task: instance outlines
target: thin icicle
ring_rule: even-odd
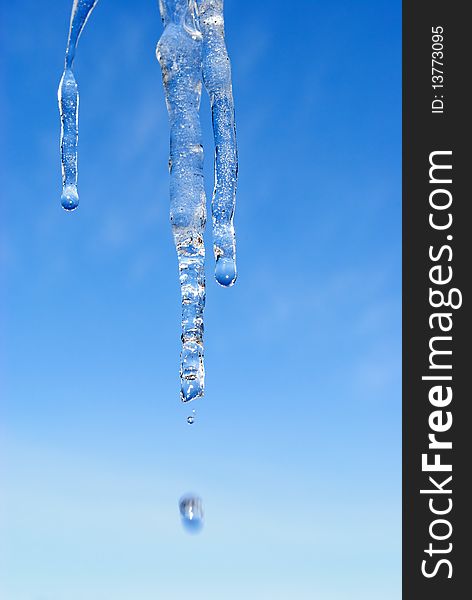
[[[65,68],[59,84],[58,95],[59,108],[61,120],[61,140],[62,190],[61,203],[64,210],[71,211],[77,208],[79,201],[77,187],[77,154],[78,132],[78,111],[79,97],[77,85],[72,68],[78,41],[85,25],[98,0],[74,0],[72,10],[68,40],[65,59]]]
[[[235,233],[233,224],[238,168],[238,163],[230,62],[225,42],[223,8],[223,0],[197,0],[198,4],[200,29],[203,37],[203,81],[210,98],[215,146],[215,183],[212,201],[212,214],[214,253],[216,262],[215,271],[215,279],[223,286],[232,286],[237,278],[236,263]]]

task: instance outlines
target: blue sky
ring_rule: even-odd
[[[234,289],[217,287],[208,261],[206,324],[206,397],[194,405],[198,421],[190,427],[178,396],[180,304],[177,264],[168,217],[168,127],[159,68],[153,52],[162,27],[154,1],[100,1],[80,41],[75,70],[80,92],[79,189],[82,205],[70,215],[60,209],[59,121],[56,96],[63,61],[71,3],[21,1],[2,6],[3,71],[1,171],[0,268],[2,275],[1,405],[0,596],[3,600],[288,600],[391,600],[400,598],[400,307],[401,211],[400,154],[400,2],[300,1],[289,6],[284,2],[226,0],[227,42],[232,60],[241,174],[236,218],[239,278]],[[185,534],[178,519],[178,498],[190,490],[203,496],[206,526],[198,537]],[[212,186],[212,145],[208,101],[202,97],[208,194]]]

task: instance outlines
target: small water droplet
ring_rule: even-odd
[[[191,415],[187,417],[187,423],[191,425],[192,424],[195,422],[195,416],[193,415]]]
[[[187,494],[180,499],[179,504],[179,509],[182,520],[182,523],[185,529],[190,533],[197,533],[203,528],[203,517],[204,517],[202,501],[199,497],[192,494]]]
[[[69,212],[75,210],[79,204],[79,200],[77,191],[77,187],[74,185],[69,185],[64,188],[61,197],[61,204],[64,209]]]
[[[232,286],[235,282],[237,277],[236,264],[234,259],[225,257],[218,257],[215,268],[215,277],[218,283],[224,287],[228,287]]]

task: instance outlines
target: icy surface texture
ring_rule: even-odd
[[[98,0],[74,0],[72,10],[66,54],[64,71],[60,81],[58,92],[58,98],[61,121],[61,137],[60,141],[62,173],[62,190],[61,203],[64,209],[70,211],[76,209],[79,201],[77,187],[77,154],[78,132],[78,106],[79,100],[78,89],[72,69],[78,40],[89,17]]]
[[[182,345],[180,374],[181,380],[181,401],[192,401],[204,394],[203,336],[203,312],[205,303],[204,248],[203,235],[206,222],[206,201],[203,178],[203,148],[199,112],[202,84],[202,37],[197,28],[194,3],[187,0],[161,0],[160,7],[165,29],[158,43],[156,54],[161,67],[170,124],[170,151],[169,166],[170,174],[171,224],[178,257],[182,302]]]
[[[230,65],[224,37],[223,0],[160,0],[159,5],[165,28],[157,47],[157,56],[161,67],[171,131],[169,167],[170,171],[171,223],[178,257],[182,300],[181,399],[186,402],[202,396],[204,391],[203,332],[203,314],[205,302],[204,249],[203,237],[206,220],[206,202],[203,178],[203,149],[199,113],[202,81],[210,97],[215,145],[215,182],[212,200],[212,217],[216,281],[226,287],[233,285],[236,279],[235,238],[233,223],[238,165]],[[70,212],[78,206],[77,175],[78,112],[79,94],[73,71],[73,63],[79,38],[90,15],[99,0],[74,0],[71,17],[64,71],[59,85],[58,96],[61,119],[62,207]]]
[[[230,65],[224,38],[223,5],[222,0],[160,0],[160,9],[165,28],[157,47],[157,57],[161,67],[171,132],[169,169],[170,168],[171,221],[179,262],[182,303],[181,398],[184,402],[203,396],[204,390],[203,335],[203,314],[205,299],[204,256],[203,234],[206,222],[206,202],[203,178],[203,149],[199,114],[202,80],[210,97],[215,145],[215,183],[212,204],[212,214],[216,279],[222,286],[230,286],[236,281],[235,240],[233,221],[237,176],[237,153]]]
[[[232,286],[236,279],[235,234],[233,224],[238,167],[235,125],[230,63],[226,47],[224,32],[223,0],[197,0],[198,6],[200,28],[203,40],[203,82],[210,98],[215,146],[215,183],[212,201],[212,216],[214,251],[216,263],[215,272],[216,281],[224,286]]]

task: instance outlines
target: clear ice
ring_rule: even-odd
[[[61,121],[61,137],[60,141],[62,173],[62,186],[61,205],[66,211],[71,211],[77,208],[79,201],[77,187],[77,154],[78,132],[78,108],[79,100],[78,89],[72,67],[79,38],[90,15],[98,0],[74,0],[71,16],[67,47],[66,51],[64,71],[59,84],[58,93],[58,98]]]
[[[234,284],[237,276],[236,263],[235,233],[233,224],[238,168],[238,163],[230,62],[225,42],[223,7],[223,0],[198,0],[199,22],[203,40],[203,54],[202,59],[203,81],[210,99],[215,147],[215,182],[212,200],[212,217],[214,254],[216,262],[215,271],[215,278],[222,286],[230,286]]]
[[[186,530],[191,533],[196,533],[200,531],[203,526],[203,517],[204,517],[202,501],[198,496],[190,495],[186,495],[179,500],[179,507],[182,523]]]
[[[233,221],[237,176],[237,155],[230,64],[224,38],[223,0],[160,0],[160,9],[165,29],[157,45],[156,54],[161,67],[170,125],[170,156],[169,160],[171,209],[171,224],[178,257],[182,302],[181,401],[188,402],[204,395],[203,331],[203,314],[205,302],[205,284],[204,267],[205,251],[203,238],[206,221],[206,200],[203,177],[203,149],[199,110],[203,82],[210,98],[215,146],[215,182],[212,203],[212,217],[216,280],[225,287],[233,285],[236,279],[235,240]]]
[[[236,280],[235,234],[233,224],[238,165],[230,64],[224,35],[223,0],[158,0],[165,29],[157,45],[156,53],[161,67],[170,127],[170,210],[173,235],[178,257],[182,305],[182,345],[180,365],[181,401],[188,402],[204,395],[203,331],[203,314],[205,302],[205,282],[204,269],[205,251],[203,238],[206,221],[206,201],[203,177],[203,147],[199,113],[202,85],[206,88],[210,99],[215,147],[214,164],[214,187],[211,205],[216,280],[221,286],[230,287]],[[99,0],[74,0],[72,9],[64,69],[58,91],[58,98],[61,121],[62,207],[70,212],[78,207],[77,174],[78,113],[79,95],[73,71],[73,63],[79,38],[90,15]]]

